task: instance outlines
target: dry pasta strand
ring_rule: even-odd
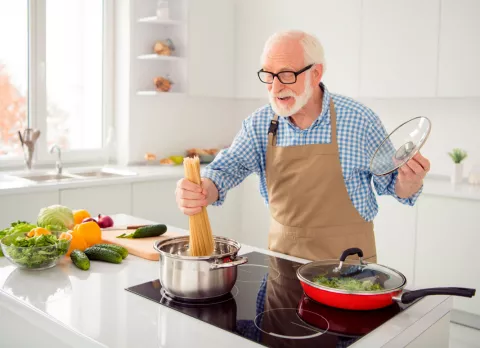
[[[189,251],[191,256],[209,256],[213,254],[214,250],[214,241],[210,223],[206,207],[202,207],[201,213],[189,216],[189,224],[190,234],[189,243],[190,247]],[[201,186],[200,165],[200,161],[198,156],[191,158],[184,158],[184,164],[185,178],[190,181]]]

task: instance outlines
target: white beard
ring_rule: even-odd
[[[312,96],[313,90],[311,86],[311,76],[307,71],[307,75],[305,79],[305,88],[303,94],[298,96],[294,94],[294,92],[290,90],[286,90],[276,95],[273,95],[272,92],[269,92],[269,98],[271,106],[275,113],[280,116],[287,117],[291,116],[295,114],[302,108],[303,108],[310,98]],[[279,105],[277,103],[277,97],[283,98],[289,96],[294,98],[294,105],[290,107]]]

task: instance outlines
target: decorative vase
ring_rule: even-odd
[[[461,183],[463,176],[463,163],[455,163],[453,169],[451,180],[452,185],[453,184],[456,184]]]

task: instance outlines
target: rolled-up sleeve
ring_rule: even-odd
[[[242,127],[235,137],[230,147],[226,149],[221,150],[213,161],[203,169],[201,174],[203,178],[208,178],[216,185],[219,195],[218,200],[212,204],[218,206],[223,204],[226,198],[227,191],[240,184],[246,177],[255,172],[259,173],[260,169],[260,155],[255,151],[254,139],[250,133],[253,131],[251,127],[250,120],[247,119],[242,122]]]
[[[393,172],[383,176],[372,175],[374,187],[378,195],[390,195],[400,202],[407,205],[413,206],[423,190],[423,186],[413,195],[407,198],[400,198],[395,191],[395,187],[398,177],[398,169]],[[378,117],[375,117],[373,121],[368,128],[366,134],[366,141],[367,147],[366,152],[368,156],[368,161],[369,163],[376,150],[388,135],[383,125]],[[395,149],[392,143],[389,142],[382,145],[382,153],[376,155],[387,156],[393,156]]]

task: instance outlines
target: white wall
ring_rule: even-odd
[[[130,132],[130,162],[143,161],[144,153],[149,152],[155,153],[159,156],[168,156],[178,153],[183,154],[187,148],[215,148],[228,146],[241,126],[242,116],[236,112],[236,103],[233,99],[178,96],[173,95],[166,98],[158,97],[146,97],[136,96],[134,100],[136,112],[131,117],[131,123],[134,127]]]

